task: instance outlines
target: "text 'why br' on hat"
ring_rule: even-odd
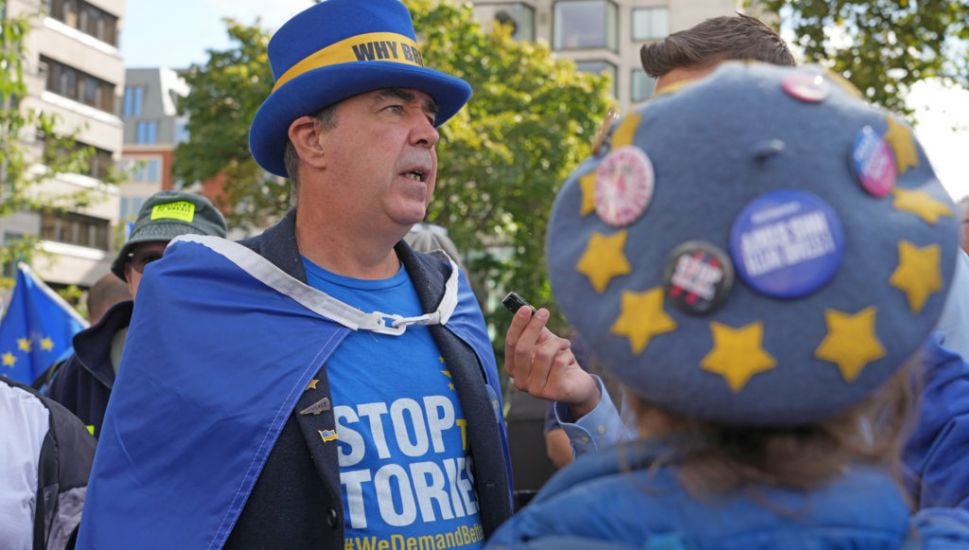
[[[471,95],[471,87],[461,79],[424,67],[409,11],[399,0],[326,0],[307,9],[293,17],[276,32],[267,47],[276,86],[254,116],[250,131],[250,149],[255,160],[267,171],[280,176],[287,176],[283,159],[290,124],[299,117],[314,114],[326,107],[356,95],[386,88],[412,88],[429,94],[439,106],[435,125],[441,125],[461,109]]]

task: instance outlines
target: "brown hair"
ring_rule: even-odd
[[[661,41],[644,45],[640,52],[643,68],[650,76],[657,78],[677,68],[710,66],[725,60],[754,60],[779,65],[795,66],[795,62],[783,39],[772,29],[756,18],[739,13],[733,16],[724,16],[708,19],[689,29],[672,33]]]
[[[694,496],[719,494],[757,484],[799,489],[815,488],[843,474],[846,467],[853,463],[868,464],[883,468],[900,480],[902,447],[911,424],[920,386],[917,366],[903,368],[866,400],[821,423],[786,427],[750,427],[716,424],[683,417],[659,409],[632,395],[630,401],[641,425],[656,426],[656,416],[663,417],[664,434],[656,434],[672,446],[671,455],[662,458],[656,466],[668,463],[677,465],[679,482]]]

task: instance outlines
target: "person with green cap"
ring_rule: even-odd
[[[126,283],[132,299],[120,302],[111,307],[97,323],[75,335],[73,341],[74,353],[54,369],[48,392],[49,396],[63,405],[82,420],[94,436],[98,436],[121,358],[139,284],[147,265],[162,257],[169,242],[178,236],[193,234],[226,237],[226,224],[220,212],[204,197],[190,193],[163,191],[150,196],[141,208],[128,240],[112,263],[111,272],[118,278]]]

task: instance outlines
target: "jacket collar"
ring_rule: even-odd
[[[116,304],[110,308],[96,324],[78,333],[73,339],[74,351],[83,368],[90,372],[94,377],[108,388],[112,387],[115,377],[115,371],[111,363],[111,344],[116,333],[129,325],[132,314],[134,301],[128,300]]]

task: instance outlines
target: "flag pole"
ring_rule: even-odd
[[[37,286],[41,290],[65,310],[70,315],[84,327],[87,328],[89,324],[71,305],[39,278],[27,264],[23,262],[17,262],[18,269],[23,270],[24,274],[32,279]]]

